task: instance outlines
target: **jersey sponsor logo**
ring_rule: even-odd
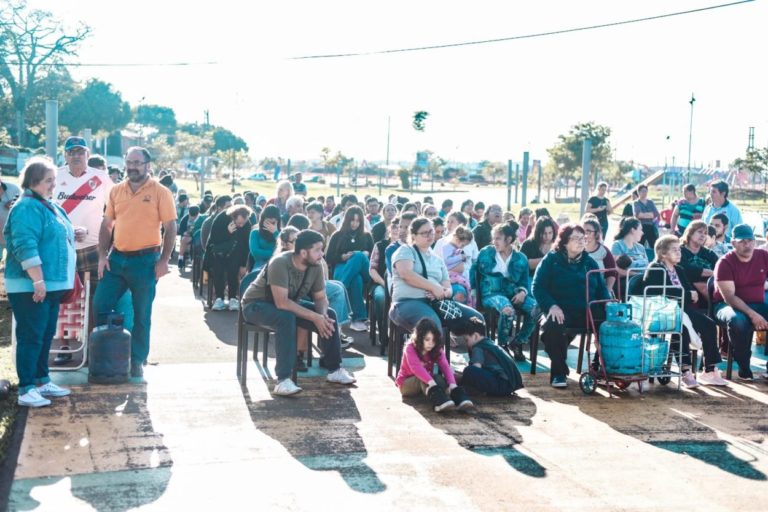
[[[60,205],[68,215],[79,205],[84,201],[90,201],[95,199],[95,196],[89,195],[102,183],[100,177],[95,177],[82,184],[76,191],[69,195],[62,192],[59,194],[58,199],[63,201]]]

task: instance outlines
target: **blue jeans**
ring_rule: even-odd
[[[334,279],[341,281],[348,290],[352,309],[352,321],[361,321],[367,319],[367,310],[365,304],[363,291],[366,283],[369,279],[369,269],[370,265],[368,256],[360,252],[355,252],[353,256],[345,262],[336,265],[334,271]]]
[[[339,325],[347,325],[350,321],[350,308],[349,300],[346,289],[341,281],[329,280],[326,283],[326,293],[330,308],[334,310],[336,313]]]
[[[49,354],[52,339],[55,334],[61,298],[65,291],[47,292],[45,299],[39,303],[32,301],[32,292],[18,293],[9,293],[8,298],[11,305],[16,322],[16,365],[19,382],[19,394],[24,394],[36,385],[41,385],[50,381],[48,364]]]
[[[752,352],[751,348],[754,331],[754,327],[748,317],[743,313],[736,310],[724,302],[715,305],[715,315],[718,321],[725,323],[727,328],[728,336],[733,347],[733,358],[738,364],[740,369],[749,369]],[[749,307],[765,318],[768,318],[768,304],[764,303],[747,303]]]
[[[461,384],[464,386],[470,386],[491,396],[508,396],[513,392],[511,383],[490,370],[470,365],[464,369]]]
[[[113,251],[109,257],[110,270],[105,270],[94,297],[94,309],[96,313],[97,325],[103,325],[106,321],[106,316],[111,312],[116,310],[119,302],[127,290],[131,291],[133,308],[134,324],[131,330],[131,364],[140,364],[146,361],[149,351],[152,306],[156,291],[155,264],[159,258],[159,253],[153,253],[131,257],[123,255]]]
[[[298,317],[292,312],[277,308],[273,303],[265,301],[253,301],[245,305],[242,311],[247,322],[274,332],[276,356],[276,366],[275,371],[278,381],[286,379],[290,377],[296,361],[297,348],[296,339],[296,330],[297,326],[315,331],[314,323]],[[341,365],[341,347],[338,322],[330,338],[320,338],[320,348],[323,353],[322,360],[329,373],[336,371]],[[308,301],[301,300],[300,305],[308,309],[314,310],[314,304]],[[336,315],[332,308],[328,308],[328,316],[335,321]]]
[[[132,300],[132,294],[128,289],[119,300],[116,306],[116,312],[123,314],[123,326],[125,330],[132,331],[134,324],[134,314]]]
[[[483,306],[486,308],[494,308],[498,313],[497,340],[499,345],[517,344],[521,345],[527,341],[536,327],[539,315],[537,309],[535,301],[531,296],[527,295],[522,304],[517,305],[513,305],[510,299],[503,295],[494,295],[487,297],[483,297]],[[514,327],[516,313],[522,315],[523,321],[520,331],[516,334],[513,340],[508,339]],[[507,307],[512,307],[514,312],[510,315],[503,314],[502,310]]]
[[[470,317],[476,317],[483,321],[482,315],[472,308],[462,304],[458,304],[462,312],[461,317],[448,321],[442,321],[434,311],[426,299],[406,299],[398,302],[393,302],[389,314],[390,319],[397,325],[408,332],[412,332],[418,322],[424,318],[430,319],[437,327],[441,335],[445,335],[443,327],[449,330],[458,330],[463,323],[469,321]],[[444,336],[444,342],[448,343]]]
[[[386,293],[385,289],[381,285],[375,284],[373,290],[372,295],[374,311],[375,318],[371,321],[375,321],[380,324],[386,321],[385,317]]]

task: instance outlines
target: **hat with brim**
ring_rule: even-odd
[[[75,148],[79,148],[88,149],[87,143],[84,138],[80,137],[73,136],[68,138],[65,143],[65,152]]]
[[[755,240],[753,229],[749,225],[745,224],[740,224],[735,226],[734,226],[731,239],[735,241],[740,240]]]

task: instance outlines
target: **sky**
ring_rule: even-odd
[[[111,83],[133,107],[141,103],[171,106],[180,122],[202,121],[209,110],[211,123],[229,128],[248,142],[252,156],[315,159],[326,146],[359,160],[382,161],[387,157],[387,133],[390,126],[390,161],[413,161],[416,151],[430,149],[448,161],[521,160],[525,150],[535,159],[547,160],[546,150],[576,123],[592,121],[611,127],[615,157],[648,165],[687,165],[691,97],[694,93],[691,165],[724,165],[745,153],[749,127],[755,127],[757,146],[768,146],[768,103],[763,50],[768,46],[768,3],[760,1],[641,23],[552,36],[425,51],[328,59],[293,59],[298,56],[366,52],[509,37],[607,23],[721,4],[711,0],[642,1],[578,0],[455,1],[347,0],[218,1],[134,0],[120,10],[101,0],[29,0],[29,6],[50,11],[69,27],[82,20],[94,30],[82,47],[76,61],[110,66],[73,68],[75,79],[97,78]],[[414,111],[430,112],[423,134],[410,127]],[[182,61],[190,66],[168,66]]]

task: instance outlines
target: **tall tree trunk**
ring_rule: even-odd
[[[15,113],[16,115],[16,134],[15,141],[16,145],[21,146],[25,146],[26,140],[25,114],[23,110],[17,108]]]

